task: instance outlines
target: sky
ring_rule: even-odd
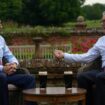
[[[85,0],[85,5],[89,4],[90,5],[95,4],[93,3],[98,3],[105,4],[105,0]]]

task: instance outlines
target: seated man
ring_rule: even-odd
[[[86,72],[80,73],[78,74],[77,79],[78,83],[78,87],[83,88],[87,90],[86,99],[86,105],[101,105],[105,105],[105,35],[98,39],[98,40],[93,46],[93,47],[88,50],[88,52],[81,54],[72,54],[64,53],[63,51],[59,50],[55,50],[54,54],[57,59],[65,58],[63,59],[67,62],[77,62],[88,63],[93,61],[100,56],[101,56],[102,63],[101,68],[100,68],[97,70],[94,69]],[[94,104],[92,103],[93,101],[93,94],[91,93],[93,93],[92,89],[94,83],[96,87],[95,103]],[[102,19],[103,25],[104,31],[105,29],[105,14]]]
[[[0,105],[9,105],[8,98],[8,86],[9,82],[11,84],[13,84],[22,89],[26,89],[35,88],[35,78],[33,76],[25,74],[16,74],[16,69],[19,64],[18,60],[15,57],[9,49],[3,37],[1,35],[0,37]],[[38,103],[27,102],[26,105],[35,105]],[[3,64],[2,59],[5,58],[8,63],[6,63],[3,67]]]

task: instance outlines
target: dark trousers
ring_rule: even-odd
[[[8,84],[10,83],[15,85],[22,89],[28,89],[36,87],[35,86],[35,78],[33,76],[25,74],[15,74],[15,73],[11,75],[7,76],[4,72],[0,72],[0,105],[9,105],[8,96]],[[36,105],[36,103],[28,102],[27,101],[26,105]]]
[[[86,99],[86,105],[105,105],[105,72],[93,70],[91,71],[89,71],[78,74],[77,79],[78,83],[78,87],[83,88],[85,88],[87,90]],[[95,88],[93,90],[93,86],[94,84]]]

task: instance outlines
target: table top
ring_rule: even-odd
[[[86,93],[86,90],[81,88],[72,87],[72,88],[65,89],[65,87],[48,87],[45,89],[36,88],[23,90],[23,94],[26,95],[33,95],[42,96],[40,95],[44,96],[42,95],[47,96],[59,96],[62,95],[60,96],[64,95],[62,96],[66,95],[64,96],[69,95],[80,95],[81,93],[81,95]]]

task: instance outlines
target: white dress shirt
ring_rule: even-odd
[[[5,58],[8,63],[15,63],[19,64],[18,61],[9,49],[8,46],[7,46],[5,41],[3,37],[1,35],[0,37],[0,71],[4,70],[3,69],[3,65],[2,62],[3,56]]]
[[[64,60],[69,63],[70,62],[75,62],[88,63],[94,60],[99,56],[101,55],[102,59],[102,67],[105,67],[105,36],[101,36],[103,37],[100,37],[96,43],[95,43],[93,47],[89,49],[87,53],[79,54],[72,54],[64,53]]]

